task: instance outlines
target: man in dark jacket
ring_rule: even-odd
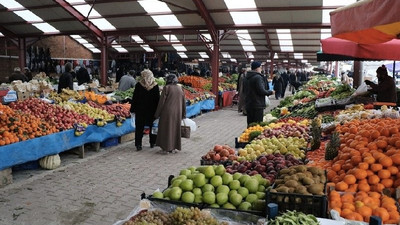
[[[72,64],[70,63],[66,63],[65,66],[65,72],[60,76],[59,80],[58,89],[58,93],[61,93],[63,88],[68,88],[71,90],[73,90],[73,78],[71,73],[72,69]]]
[[[263,77],[261,73],[261,62],[254,61],[251,65],[252,70],[247,72],[243,85],[246,95],[246,102],[247,120],[247,124],[255,122],[262,122],[263,118],[264,108],[266,107],[265,98],[266,94],[268,96],[273,94],[273,91],[266,90],[265,82]]]
[[[10,83],[16,80],[21,80],[23,82],[28,82],[28,80],[26,76],[22,73],[20,67],[16,67],[15,66],[14,71],[10,77],[9,76],[9,81]]]
[[[77,70],[76,77],[78,81],[78,85],[80,85],[86,83],[90,83],[90,76],[87,70],[83,64],[82,64],[78,71]]]
[[[285,72],[284,71],[281,75],[282,80],[283,78],[283,83],[281,97],[284,98],[288,83],[289,83],[289,74]]]
[[[389,76],[386,67],[383,65],[376,70],[378,80],[378,84],[373,83],[372,81],[366,80],[365,79],[365,83],[371,87],[373,93],[377,94],[377,101],[380,102],[389,102],[396,103],[397,101],[396,86],[393,78]]]

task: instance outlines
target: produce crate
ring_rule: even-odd
[[[25,163],[14,166],[12,168],[13,171],[30,170],[38,169],[40,167],[39,164],[38,160],[33,160],[35,161],[30,161]]]
[[[235,141],[235,148],[243,148],[248,144],[250,143],[246,142],[238,142],[238,138],[236,136]]]
[[[115,138],[110,138],[102,142],[101,141],[101,146],[104,147],[110,147],[118,145],[118,137],[113,137]]]
[[[211,214],[220,218],[230,218],[234,220],[235,221],[239,221],[243,223],[244,224],[257,224],[257,222],[260,218],[261,217],[265,218],[266,217],[266,213],[265,212],[257,211],[248,211],[235,209],[215,208],[210,207],[206,206],[205,209],[210,210]]]
[[[278,209],[280,213],[284,213],[288,210],[294,210],[308,214],[312,214],[318,217],[324,218],[328,218],[327,209],[328,203],[326,195],[305,195],[294,193],[288,193],[270,192],[269,189],[266,193],[266,204],[273,203],[278,204]]]
[[[120,138],[119,136],[119,143],[123,143],[131,141],[135,139],[135,132],[133,132],[126,134],[121,136]]]
[[[200,165],[221,165],[219,164],[224,165],[224,167],[231,165],[232,165],[233,161],[229,160],[223,160],[225,161],[219,160],[207,160],[201,159],[200,161]]]
[[[24,91],[26,92],[17,91],[18,100],[21,101],[22,101],[31,97],[32,92]]]

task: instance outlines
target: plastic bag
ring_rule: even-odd
[[[152,129],[151,132],[153,135],[157,135],[158,131],[158,127],[159,119],[156,119],[153,123]]]
[[[186,118],[181,121],[181,126],[190,126],[191,132],[192,132],[196,131],[197,127],[196,122],[190,119]]]
[[[353,94],[352,96],[364,95],[365,94],[368,92],[368,87],[365,82],[362,82],[362,83],[356,90]]]
[[[135,127],[135,114],[133,113],[131,113],[131,125],[134,129]]]
[[[270,106],[270,101],[269,96],[265,95],[265,101],[266,107]]]

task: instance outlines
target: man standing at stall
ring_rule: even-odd
[[[261,73],[261,62],[254,61],[251,65],[251,71],[247,71],[246,77],[243,83],[244,87],[244,90],[246,94],[246,99],[247,123],[248,125],[254,122],[262,122],[263,120],[264,110],[266,106],[265,97],[275,93],[272,91],[266,90],[265,82],[263,77]]]

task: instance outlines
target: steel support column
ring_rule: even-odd
[[[21,69],[22,72],[26,64],[26,43],[25,38],[18,38],[18,46],[19,62],[19,66]]]
[[[212,52],[212,59],[211,57],[212,67],[212,91],[216,96],[215,102],[215,106],[218,106],[218,86],[219,68],[219,42],[217,39],[216,42],[214,44],[214,48]]]
[[[362,65],[361,61],[354,61],[354,65],[353,80],[353,87],[356,88],[360,86],[363,81],[364,77],[362,75]]]
[[[101,84],[105,86],[107,83],[107,78],[108,60],[108,52],[107,39],[105,38],[103,38],[101,45],[101,65],[100,63],[101,71],[100,78]]]

